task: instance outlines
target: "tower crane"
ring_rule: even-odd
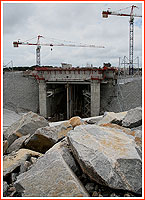
[[[55,46],[59,46],[64,47],[62,46],[73,47],[84,47],[99,48],[104,48],[104,46],[89,45],[83,44],[85,45],[81,44],[80,45],[70,44],[56,43],[52,44],[54,43],[40,43],[40,38],[44,36],[38,35],[37,38],[37,42],[35,43],[24,42],[20,42],[18,39],[18,41],[14,41],[13,44],[14,47],[19,47],[19,45],[30,45],[30,46],[32,45],[37,46],[36,49],[36,65],[39,66],[40,66],[40,52],[41,46],[47,46],[51,47]]]
[[[134,49],[133,47],[134,37],[134,17],[142,17],[141,15],[137,15],[133,13],[134,9],[134,8],[138,8],[137,6],[133,5],[129,7],[126,8],[131,8],[131,10],[130,14],[121,13],[113,12],[109,11],[111,10],[103,11],[102,14],[103,18],[108,18],[108,15],[124,16],[129,16],[130,18],[129,23],[130,27],[129,42],[129,74],[133,74],[133,55],[134,51],[133,53]],[[122,10],[121,8],[120,10]]]

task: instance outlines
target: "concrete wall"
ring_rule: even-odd
[[[105,112],[103,111],[108,111],[119,112],[124,111],[140,106],[142,106],[142,79],[136,79],[132,81],[124,84],[121,84],[113,86],[112,84],[101,84],[101,99],[100,114],[102,114]]]
[[[38,88],[38,84],[36,80],[34,78],[30,77],[25,77],[23,76],[23,72],[5,72],[3,76],[3,97],[4,99],[3,104],[4,108],[5,108],[16,111],[22,111],[26,110],[28,111],[30,110],[34,112],[38,112],[39,98]]]
[[[30,77],[25,77],[23,76],[23,72],[14,72],[16,73],[9,72],[5,72],[3,79],[4,85],[3,83],[4,93],[3,92],[4,100],[4,108],[5,108],[16,111],[21,111],[25,110],[28,111],[30,110],[34,112],[39,112],[39,87],[37,82],[34,78]],[[128,110],[135,107],[143,105],[142,104],[142,80],[135,80],[133,81],[128,83],[122,84],[120,84],[119,88],[118,85],[114,86],[111,84],[100,84],[100,114],[102,114],[106,111],[111,111],[118,112]],[[51,109],[53,108],[53,106],[57,104],[57,102],[53,100],[52,103],[53,105]],[[49,106],[50,107],[51,102],[48,102]],[[50,108],[47,108],[47,110],[50,110]],[[118,93],[118,98],[117,96]]]

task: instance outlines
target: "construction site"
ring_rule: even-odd
[[[123,58],[119,58],[119,62],[118,66],[112,67],[110,63],[103,63],[103,66],[99,67],[73,67],[72,64],[62,63],[61,67],[53,67],[42,66],[40,60],[40,52],[41,46],[47,46],[52,48],[55,46],[66,47],[95,48],[105,48],[103,46],[76,44],[50,43],[41,43],[40,39],[44,37],[40,35],[37,36],[37,42],[33,43],[29,42],[14,41],[13,45],[16,49],[20,46],[36,46],[36,65],[32,68],[27,67],[27,71],[25,68],[13,68],[13,66],[8,69],[7,66],[4,66],[4,107],[10,106],[17,109],[32,110],[51,120],[60,120],[69,119],[70,117],[78,115],[82,117],[98,116],[106,111],[123,111],[126,109],[141,105],[141,83],[142,69],[139,65],[139,57],[134,58],[134,18],[142,16],[134,14],[134,9],[137,7],[133,5],[129,8],[131,9],[130,14],[112,12],[109,10],[102,12],[102,17],[107,18],[111,15],[129,17],[129,59],[125,55]],[[124,89],[121,89],[120,83],[129,85],[129,82],[133,82],[134,80],[138,82],[135,86],[133,90],[129,90],[129,94],[123,96]],[[132,97],[129,99],[134,99],[134,103],[128,102],[126,97]],[[131,95],[135,93],[139,100],[137,100]],[[23,86],[19,80],[19,79],[23,78]],[[26,103],[24,101],[26,97],[29,99]],[[20,93],[18,93],[19,87],[21,84]],[[13,83],[11,86],[8,82],[9,81]],[[24,86],[24,81],[28,84]],[[7,64],[13,64],[11,62]],[[111,105],[115,104],[115,106]]]
[[[116,68],[110,67],[109,68],[107,63],[103,68],[75,68],[69,65],[63,63],[62,67],[54,68],[43,67],[38,67],[34,70],[18,71],[8,71],[4,73],[4,107],[9,108],[13,110],[20,111],[27,111],[31,110],[38,113],[46,118],[48,118],[53,121],[69,119],[73,116],[79,116],[84,117],[97,116],[104,113],[106,111],[121,111],[141,105],[142,98],[141,97],[141,86],[142,82],[141,75],[141,71],[139,72],[137,71],[134,77],[127,75],[126,76],[122,75],[118,76],[118,71]]]
[[[138,6],[132,5],[124,9],[119,9],[119,11],[113,11],[109,8],[101,11],[101,18],[107,18],[111,15],[129,18],[129,48],[126,47],[125,40],[119,42],[121,35],[118,36],[114,46],[105,47],[110,43],[106,42],[104,46],[92,44],[74,43],[70,41],[58,42],[40,42],[45,37],[38,35],[30,40],[14,40],[12,49],[16,52],[9,55],[16,54],[16,59],[23,63],[29,63],[32,57],[34,58],[34,52],[27,51],[27,47],[35,47],[35,63],[25,66],[24,64],[16,66],[12,60],[3,65],[3,163],[3,184],[2,188],[4,197],[97,197],[116,197],[123,198],[133,197],[142,198],[144,194],[142,176],[142,149],[144,149],[142,138],[142,96],[143,72],[142,63],[137,55],[141,55],[142,50],[138,50],[134,42],[135,35],[134,30],[135,25],[140,27],[139,21],[135,24],[134,19],[143,17],[133,12]],[[57,55],[66,54],[62,58],[66,59],[61,62],[57,61],[57,65],[52,65],[52,61],[56,62],[57,56],[51,59],[47,53],[46,56],[47,64],[43,64],[43,51],[40,50],[45,47],[49,47],[51,53],[54,47],[66,48],[69,49],[74,48],[76,52],[67,50],[59,54],[55,51]],[[75,55],[75,60],[81,60],[88,56],[92,64],[97,58],[101,65],[91,64],[82,64],[77,65],[72,62],[66,62],[68,53]],[[92,56],[86,49],[97,49]],[[111,29],[110,44],[115,37]],[[124,47],[117,52],[117,47],[118,43]],[[119,58],[121,51],[128,52],[128,56],[122,54]],[[84,49],[82,57],[81,52],[76,50],[78,48]],[[65,10],[70,6],[62,6]],[[54,3],[53,8],[59,8]],[[43,8],[51,5],[44,4]],[[72,12],[72,19],[76,15]],[[129,9],[129,13],[125,12],[126,9]],[[103,31],[103,33],[107,30],[107,26]],[[81,30],[82,35],[86,33]],[[20,53],[21,46],[24,47]],[[110,62],[115,60],[116,64]],[[117,31],[114,27],[113,32]],[[30,27],[34,28],[32,23]],[[90,8],[94,8],[91,4]],[[42,24],[44,20],[40,20]],[[95,33],[90,31],[92,35]],[[31,41],[35,38],[35,42]],[[21,53],[25,51],[26,54]]]

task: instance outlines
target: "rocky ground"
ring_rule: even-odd
[[[103,116],[90,119],[83,120],[78,117],[74,117],[67,121],[51,126],[47,120],[40,116],[32,112],[25,114],[19,119],[4,131],[3,154],[3,196],[6,197],[125,197],[142,197],[142,111],[140,107],[120,113],[107,112]]]

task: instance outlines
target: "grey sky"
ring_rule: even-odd
[[[127,56],[128,58],[129,52],[129,17],[110,16],[106,19],[102,17],[102,11],[111,8],[111,11],[116,11],[122,8],[128,7],[132,5],[131,3],[46,3],[3,3],[3,41],[4,57],[3,61],[5,65],[12,60],[15,66],[31,66],[36,64],[36,46],[19,46],[19,48],[13,48],[12,42],[21,39],[22,42],[42,34],[44,38],[40,38],[42,43],[62,43],[66,44],[66,41],[71,41],[77,44],[81,43],[86,44],[104,45],[106,49],[92,48],[81,48],[77,47],[73,48],[69,47],[53,47],[52,52],[49,47],[41,47],[41,65],[50,65],[59,66],[63,62],[70,63],[74,66],[84,66],[88,63],[94,66],[102,66],[104,62],[109,62],[114,66],[118,66],[119,57]],[[141,64],[142,54],[142,18],[135,18],[134,35],[134,57],[139,56]],[[136,15],[142,13],[142,3],[133,3],[140,8],[135,10]],[[123,13],[130,13],[131,8],[119,11]],[[36,38],[28,42],[36,43],[37,39]],[[59,40],[50,39],[55,38]]]

